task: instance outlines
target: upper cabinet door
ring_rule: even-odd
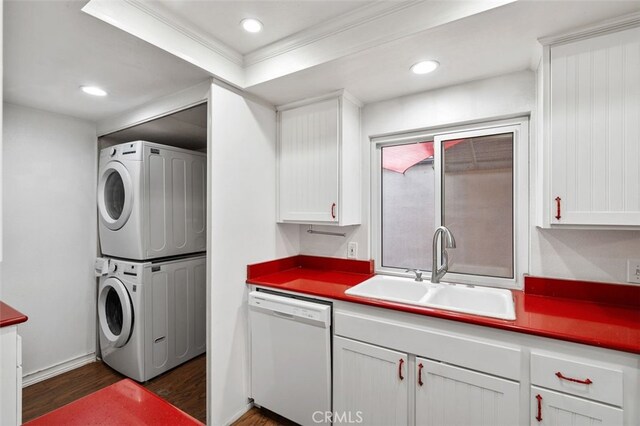
[[[547,148],[549,152],[551,181],[548,205],[551,225],[640,226],[640,27],[557,45],[550,45],[550,81]]]
[[[302,221],[333,222],[337,221],[338,184],[338,147],[339,143],[338,126],[338,99],[329,100],[280,112],[280,150],[279,154],[280,206],[280,216],[282,221]]]
[[[279,222],[308,223],[347,225],[360,224],[360,117],[359,106],[344,95],[337,95],[317,101],[291,106],[279,107],[278,172]]]

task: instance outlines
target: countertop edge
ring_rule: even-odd
[[[0,301],[0,328],[6,327],[23,323],[28,320],[28,316],[25,315],[9,305],[5,303]]]
[[[343,298],[325,294],[321,292],[294,290],[283,288],[283,284],[275,284],[255,278],[246,280],[246,284],[273,288],[295,293],[326,298],[343,302],[360,304],[390,310],[465,323],[473,325],[492,328],[575,343],[636,354],[640,354],[640,347],[621,344],[616,345],[604,343],[597,339],[589,339],[538,330],[517,325],[512,321],[486,318],[488,317],[466,315],[450,311],[414,307],[397,303],[380,301],[375,299],[347,296]],[[364,280],[371,277],[362,273]]]

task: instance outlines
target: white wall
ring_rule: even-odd
[[[247,264],[298,254],[299,248],[298,225],[276,225],[276,119],[274,109],[246,99],[222,87],[212,85],[210,110],[209,165],[210,200],[208,208],[210,215],[208,240],[210,291],[210,339],[208,349],[208,393],[210,400],[207,423],[213,425],[225,424],[246,410],[250,393],[249,384],[248,325],[246,270]]]
[[[96,254],[97,227],[95,201],[96,193],[96,132],[93,124],[71,117],[10,104],[4,104],[4,171],[3,180],[4,202],[4,255],[0,298],[29,316],[29,321],[18,328],[23,340],[23,373],[27,376],[35,372],[95,353],[96,282],[92,272]]]
[[[513,115],[532,114],[531,137],[531,166],[530,183],[532,187],[536,180],[535,172],[536,114],[536,75],[530,71],[524,71],[481,80],[365,105],[362,113],[363,165],[363,221],[361,226],[346,228],[348,238],[323,237],[301,233],[301,253],[340,257],[345,257],[348,241],[356,241],[359,246],[358,258],[367,259],[372,257],[370,235],[370,200],[371,148],[370,137],[456,124]],[[536,195],[533,190],[530,196],[530,256],[529,274],[543,276],[611,282],[624,282],[626,278],[626,258],[640,258],[640,231],[586,230],[542,230],[535,227]],[[315,227],[319,229],[333,229],[329,227]]]

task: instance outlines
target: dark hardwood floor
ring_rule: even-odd
[[[23,422],[26,422],[114,383],[125,377],[103,363],[98,361],[30,386],[23,389]],[[206,419],[206,355],[202,355],[186,363],[141,385],[204,423]]]
[[[246,412],[240,419],[233,423],[233,426],[296,426],[297,424],[268,410],[255,407]]]

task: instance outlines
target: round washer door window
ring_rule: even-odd
[[[133,207],[132,196],[132,186],[131,179],[128,172],[122,163],[114,161],[107,164],[100,177],[98,188],[98,206],[102,223],[112,230],[117,230],[124,226],[130,215]]]
[[[98,301],[98,313],[101,332],[114,347],[122,347],[129,341],[133,327],[133,309],[131,300],[128,291],[122,282],[116,278],[111,277],[106,279],[100,286]]]

